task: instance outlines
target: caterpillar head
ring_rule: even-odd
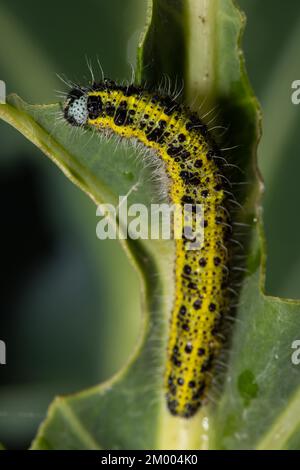
[[[86,91],[82,89],[78,88],[73,88],[68,95],[66,102],[64,106],[64,117],[71,125],[76,126],[82,126],[86,124],[88,119],[88,97]]]

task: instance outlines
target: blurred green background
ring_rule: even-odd
[[[95,234],[97,220],[94,205],[76,188],[31,144],[9,126],[0,122],[0,165],[2,221],[0,304],[0,338],[7,343],[7,365],[0,367],[0,441],[10,448],[27,448],[54,395],[73,392],[93,385],[110,376],[125,362],[139,333],[140,304],[137,277],[117,241],[97,241]],[[291,104],[291,82],[300,78],[300,3],[292,0],[283,9],[280,0],[240,0],[239,4],[247,13],[248,23],[243,42],[250,79],[263,108],[263,139],[259,149],[259,164],[266,183],[266,194],[264,199],[265,225],[268,246],[267,293],[286,297],[300,298],[300,256],[297,249],[300,226],[298,215],[300,196],[298,188],[300,138],[297,127],[300,108]],[[88,78],[87,57],[92,61],[97,72],[97,56],[107,77],[120,80],[131,77],[131,65],[135,64],[136,46],[146,18],[146,0],[86,0],[83,6],[67,0],[52,0],[51,4],[43,4],[35,0],[17,1],[0,0],[0,78],[6,82],[8,92],[16,92],[29,103],[45,103],[57,101],[56,91],[66,88],[55,74],[63,74],[77,82],[86,82]]]

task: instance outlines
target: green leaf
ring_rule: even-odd
[[[197,110],[205,98],[202,109],[209,111],[213,105],[217,107],[218,121],[229,128],[224,137],[217,137],[222,146],[233,147],[227,157],[231,164],[237,165],[245,172],[248,185],[234,185],[235,195],[244,208],[237,217],[252,224],[252,236],[247,263],[248,270],[237,309],[229,360],[224,377],[224,387],[215,393],[218,397],[192,419],[184,420],[169,416],[165,406],[162,379],[171,295],[169,281],[172,274],[173,244],[168,242],[124,240],[123,245],[140,274],[143,305],[143,316],[140,340],[128,365],[110,381],[86,391],[54,400],[33,444],[32,449],[149,449],[176,448],[181,449],[208,448],[298,448],[299,371],[291,362],[291,345],[295,338],[300,310],[299,303],[271,298],[264,295],[265,251],[259,202],[260,182],[256,168],[256,147],[261,132],[258,106],[248,82],[239,45],[245,19],[231,0],[153,0],[153,8],[149,8],[149,23],[139,50],[139,80],[158,87],[165,72],[170,78],[171,88],[184,82],[184,100]],[[18,129],[60,167],[69,179],[83,190],[96,202],[117,202],[118,195],[130,192],[129,202],[150,203],[157,192],[157,188],[143,159],[137,160],[132,150],[122,146],[115,153],[115,142],[105,143],[97,137],[84,134],[56,121],[59,105],[31,106],[12,96],[7,104],[0,107],[0,117]],[[241,173],[232,168],[232,182],[241,182]]]
[[[234,449],[239,448],[277,449],[288,448],[291,440],[299,446],[299,384],[300,372],[299,367],[292,364],[291,356],[293,352],[292,343],[297,337],[296,333],[300,327],[299,302],[285,301],[263,295],[262,284],[259,279],[259,272],[250,276],[244,284],[236,326],[225,390],[217,410],[214,422],[215,441],[218,448]]]
[[[123,244],[141,276],[141,289],[145,311],[142,321],[140,342],[131,360],[131,366],[124,369],[111,382],[67,398],[58,398],[50,408],[49,415],[32,447],[57,449],[74,448],[153,448],[157,446],[157,434],[151,430],[156,430],[163,401],[161,386],[161,372],[164,360],[168,308],[168,279],[173,256],[173,246],[172,242],[146,241],[142,243],[124,240]],[[28,105],[15,96],[10,96],[8,104],[0,106],[0,116],[20,131],[57,164],[73,183],[77,185],[84,191],[98,204],[103,202],[118,203],[118,195],[126,194],[132,191],[128,198],[128,203],[137,202],[148,204],[153,201],[157,190],[151,171],[143,161],[137,159],[132,149],[122,145],[116,151],[116,141],[106,143],[100,141],[98,136],[88,135],[57,122],[57,117],[60,110],[60,105],[36,106]],[[139,429],[138,435],[133,438],[134,432],[129,430]]]

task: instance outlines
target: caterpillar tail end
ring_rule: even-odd
[[[166,397],[167,407],[170,413],[174,416],[175,416],[186,419],[191,418],[195,415],[202,406],[202,402],[188,403],[190,402],[184,403],[181,406],[179,403],[174,397],[167,393]]]

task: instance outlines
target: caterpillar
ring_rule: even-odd
[[[204,244],[197,250],[186,250],[189,241],[185,236],[175,241],[176,258],[174,264],[175,292],[170,321],[164,384],[167,405],[170,412],[174,415],[185,418],[192,417],[207,399],[207,395],[212,379],[212,369],[214,361],[223,345],[219,335],[221,324],[229,305],[229,266],[230,256],[229,241],[231,226],[231,218],[227,202],[226,179],[222,173],[220,152],[202,120],[185,106],[168,96],[141,88],[134,85],[122,86],[106,79],[89,87],[76,87],[70,91],[64,104],[64,119],[73,126],[79,126],[100,131],[110,131],[126,139],[136,139],[148,148],[152,149],[163,164],[168,180],[168,192],[171,203],[196,205],[201,203],[204,208],[203,228],[204,232]]]

